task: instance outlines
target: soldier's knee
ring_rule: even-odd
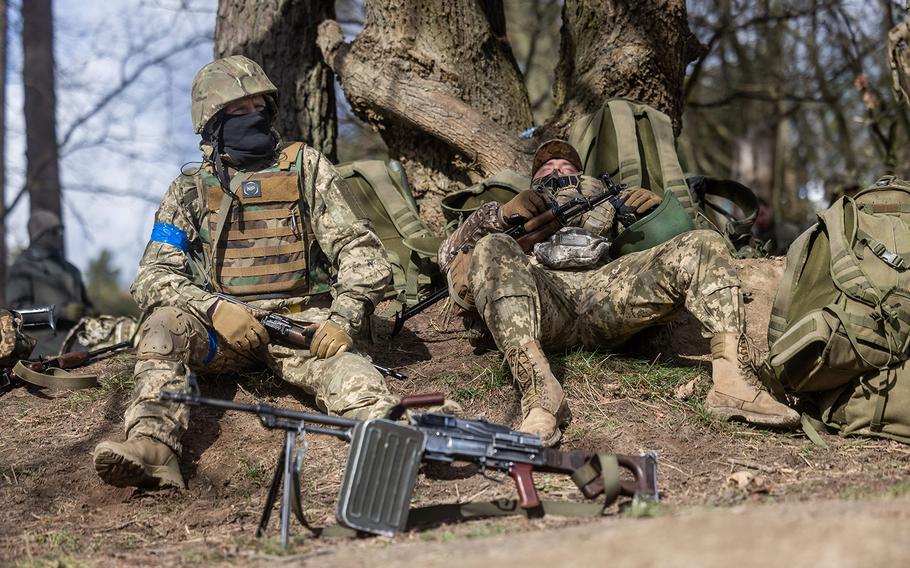
[[[675,239],[680,239],[687,246],[711,254],[722,255],[726,257],[730,256],[726,242],[722,236],[716,231],[705,229],[698,229],[678,235]]]
[[[139,331],[140,338],[137,348],[137,357],[141,360],[171,360],[180,361],[186,359],[186,353],[190,349],[192,336],[195,332],[192,317],[188,313],[173,307],[156,308],[152,313],[143,323]]]
[[[504,258],[516,256],[523,258],[526,256],[518,244],[513,238],[506,235],[498,233],[494,233],[485,236],[476,243],[473,255],[473,261],[477,263],[501,262]]]

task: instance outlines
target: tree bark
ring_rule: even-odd
[[[327,62],[335,71],[355,114],[379,130],[392,156],[404,162],[413,186],[438,195],[454,188],[449,182],[466,183],[508,167],[525,169],[529,161],[529,145],[517,136],[532,124],[531,108],[523,80],[505,35],[505,17],[501,1],[450,0],[446,2],[424,2],[413,0],[367,0],[364,28],[352,44],[344,44],[338,25],[328,21],[320,27],[319,46]]]
[[[51,0],[29,0],[21,4],[23,27],[22,31],[23,55],[24,109],[26,132],[26,185],[30,198],[30,210],[46,209],[61,216],[61,194],[56,126],[56,113],[53,41],[53,21]]]
[[[318,149],[332,160],[336,161],[337,119],[333,72],[323,61],[316,45],[316,31],[321,21],[335,18],[334,0],[220,0],[216,22],[215,39],[215,57],[242,54],[261,64],[266,73],[279,89],[278,129],[284,140],[300,140]]]
[[[7,265],[6,228],[6,208],[5,204],[6,184],[5,172],[6,160],[5,147],[6,115],[5,110],[6,98],[7,46],[7,12],[8,6],[6,0],[0,0],[0,305],[6,305],[6,294],[5,296]]]
[[[554,95],[559,109],[550,126],[562,131],[569,122],[599,107],[609,98],[624,97],[649,104],[671,117],[676,134],[680,133],[683,100],[682,85],[688,63],[696,59],[703,48],[688,27],[685,0],[566,0],[563,9],[562,39],[554,89]]]

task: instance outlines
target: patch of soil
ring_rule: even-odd
[[[287,557],[276,547],[275,519],[265,540],[253,536],[283,435],[261,427],[253,415],[209,409],[194,410],[181,465],[190,485],[186,493],[150,492],[104,486],[94,472],[89,453],[100,440],[122,437],[122,415],[130,395],[124,382],[134,362],[126,355],[92,367],[107,379],[106,390],[38,395],[19,388],[0,397],[0,563],[87,563],[100,566],[132,564],[265,564],[282,560],[317,565],[378,565],[428,559],[435,553],[448,562],[457,553],[460,565],[475,565],[506,552],[527,557],[529,565],[573,565],[558,560],[568,555],[580,565],[602,560],[630,566],[639,557],[644,565],[720,563],[727,543],[736,543],[742,555],[787,539],[795,555],[806,538],[843,547],[862,538],[842,539],[844,527],[882,527],[881,536],[906,525],[907,501],[865,506],[857,501],[830,504],[826,501],[905,494],[909,448],[893,441],[825,436],[828,448],[818,448],[801,434],[763,431],[743,425],[719,423],[704,415],[697,402],[707,390],[706,346],[684,320],[666,335],[671,343],[640,346],[631,354],[579,353],[558,361],[574,417],[566,432],[563,447],[634,453],[645,449],[659,452],[663,518],[641,522],[613,505],[604,520],[500,518],[445,525],[388,538],[349,539],[309,538],[304,527],[293,525],[294,543]],[[411,377],[409,381],[391,381],[391,388],[399,394],[441,390],[457,398],[469,415],[514,425],[520,417],[518,400],[497,352],[475,354],[460,326],[436,308],[412,320],[398,339],[387,339],[388,321],[376,324],[377,341],[367,349],[377,363],[397,368]],[[302,484],[305,515],[316,527],[334,523],[334,506],[346,455],[346,443],[326,436],[309,435]],[[501,483],[476,475],[420,475],[414,506],[515,497],[511,480]],[[250,403],[256,401],[315,411],[313,400],[277,382],[255,376],[236,381],[227,376],[202,382],[204,394]],[[760,344],[774,286],[755,283],[781,266],[778,260],[745,262],[754,295],[746,308],[753,339]],[[645,387],[662,370],[651,363],[660,355],[685,351],[677,371],[695,384],[692,402],[659,395]],[[568,477],[545,474],[534,477],[545,499],[582,500]],[[837,519],[837,529],[812,522],[786,522],[792,512],[798,518]],[[580,359],[597,372],[578,371]],[[721,508],[719,512],[694,512],[698,507]],[[697,550],[717,551],[711,556],[693,556]]]

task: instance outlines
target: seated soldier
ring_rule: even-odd
[[[543,349],[558,350],[580,345],[589,348],[617,347],[642,329],[665,322],[684,307],[698,319],[710,337],[713,361],[712,386],[705,402],[706,410],[722,419],[741,418],[752,424],[789,428],[799,423],[799,414],[746,382],[739,361],[740,341],[745,341],[743,304],[738,278],[722,236],[704,229],[683,233],[658,246],[611,261],[588,254],[588,267],[573,263],[571,269],[549,268],[541,264],[548,259],[540,244],[532,257],[513,238],[500,234],[511,226],[529,220],[546,211],[554,200],[559,204],[580,193],[588,198],[605,190],[601,180],[578,175],[583,165],[575,149],[566,142],[553,139],[539,146],[533,161],[531,186],[504,205],[494,202],[481,206],[439,248],[439,262],[448,276],[453,300],[464,309],[473,309],[486,326],[499,349],[503,352],[521,395],[522,421],[519,430],[539,435],[548,446],[557,443],[561,436],[559,426],[568,419],[569,410],[562,388],[550,368]],[[597,237],[612,238],[616,233],[616,209],[605,201],[577,221],[572,237],[599,246]],[[642,187],[625,190],[623,207],[642,215],[661,203],[661,197]],[[555,221],[522,238],[525,245],[546,241],[560,226]]]
[[[196,133],[202,134],[203,166],[177,177],[164,196],[131,293],[148,315],[140,328],[133,398],[125,414],[126,442],[102,441],[93,452],[96,471],[105,482],[117,486],[185,487],[177,461],[189,411],[182,405],[158,401],[160,390],[183,390],[187,368],[205,373],[235,372],[267,366],[281,378],[313,395],[323,411],[357,419],[381,416],[398,401],[368,359],[350,351],[356,334],[391,280],[391,269],[379,240],[367,223],[356,218],[342,196],[342,181],[329,161],[316,150],[300,143],[283,144],[272,127],[276,116],[276,88],[257,64],[242,56],[230,56],[206,65],[198,72],[192,86],[192,118]],[[212,295],[211,289],[238,296],[264,310],[283,312],[315,329],[309,351],[271,344],[265,327],[245,308]]]
[[[14,309],[30,308],[53,304],[57,330],[31,330],[30,334],[38,341],[32,356],[56,355],[67,333],[82,317],[93,313],[92,304],[87,295],[79,269],[64,258],[64,228],[59,216],[49,210],[39,209],[32,213],[28,223],[30,244],[15,260],[9,270],[7,293],[8,306]]]

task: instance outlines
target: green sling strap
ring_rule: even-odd
[[[80,390],[94,387],[98,385],[98,378],[94,375],[82,375],[71,373],[65,370],[57,368],[48,369],[48,373],[41,373],[33,370],[26,366],[22,361],[18,361],[13,369],[14,374],[23,381],[41,387],[60,390]]]

